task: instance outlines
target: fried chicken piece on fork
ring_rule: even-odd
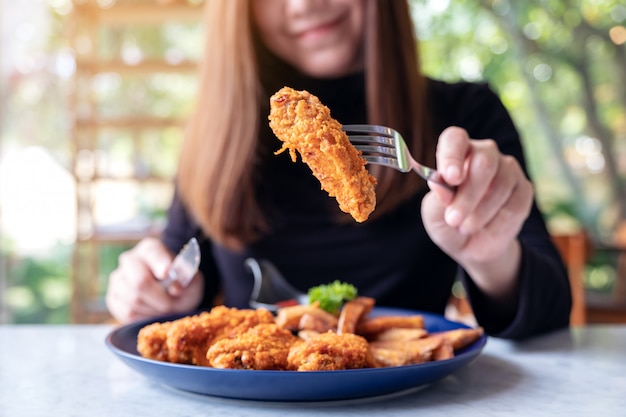
[[[352,215],[357,222],[364,222],[375,208],[376,201],[375,190],[376,179],[365,168],[366,163],[361,154],[350,142],[340,123],[331,117],[329,108],[322,104],[318,98],[306,91],[298,91],[288,87],[283,87],[271,97],[270,126],[276,135],[283,143],[282,148],[275,153],[279,154],[288,148],[292,160],[295,162],[297,158],[296,151],[300,154],[302,159],[310,168],[324,190],[331,196],[336,198],[341,210]]]

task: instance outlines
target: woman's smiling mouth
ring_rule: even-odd
[[[295,33],[295,37],[298,41],[309,42],[315,42],[335,33],[339,33],[342,25],[346,21],[346,16],[342,15],[334,19],[320,23],[317,23],[306,28],[298,31]]]

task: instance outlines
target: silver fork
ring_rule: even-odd
[[[424,179],[440,185],[454,192],[456,188],[446,183],[439,172],[432,168],[423,165],[415,161],[410,153],[404,140],[400,133],[393,129],[388,127],[376,125],[356,125],[343,125],[343,129],[348,135],[349,140],[356,148],[362,152],[362,157],[369,163],[387,166],[403,172],[408,172],[413,170]]]

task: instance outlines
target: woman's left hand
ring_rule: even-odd
[[[455,194],[435,184],[430,184],[431,192],[426,195],[422,204],[422,216],[425,228],[433,241],[464,268],[483,291],[497,299],[508,299],[514,291],[522,252],[516,237],[531,210],[534,194],[533,187],[515,158],[501,153],[493,140],[472,140],[464,129],[451,126],[440,135],[436,151],[437,168],[447,183],[457,188]]]

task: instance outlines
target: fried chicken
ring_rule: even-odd
[[[167,334],[172,322],[156,322],[141,328],[139,331],[137,341],[137,349],[141,356],[155,360],[164,361],[168,361],[168,352],[166,344]]]
[[[276,155],[288,149],[292,160],[296,162],[297,156],[296,151],[300,154],[302,159],[310,168],[324,190],[331,196],[336,198],[341,210],[352,215],[357,222],[364,222],[375,208],[376,201],[375,190],[376,179],[365,168],[366,163],[361,154],[350,142],[340,123],[331,117],[329,109],[315,96],[306,91],[298,91],[288,87],[283,87],[270,98],[271,109],[269,117],[270,126],[283,145]]]
[[[288,355],[289,369],[300,371],[339,370],[364,368],[373,366],[374,362],[368,350],[368,343],[363,337],[353,334],[348,333],[339,335],[331,331],[330,332],[322,333],[304,341],[300,341],[292,347]]]
[[[262,323],[251,328],[235,338],[227,338],[219,340],[210,347],[206,355],[210,366],[217,368],[259,370],[285,370],[289,367],[287,359],[290,349],[299,339],[289,331],[280,327],[276,324]]]
[[[272,313],[265,309],[252,310],[240,310],[223,306],[217,306],[210,311],[172,321],[166,324],[162,323],[156,323],[141,329],[138,335],[137,349],[141,355],[155,359],[158,357],[170,362],[208,366],[206,355],[207,351],[212,344],[223,338],[235,336],[260,323],[273,323],[274,319]]]

